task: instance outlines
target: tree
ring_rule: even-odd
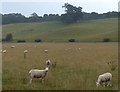
[[[71,42],[75,42],[75,39],[70,39],[67,41]]]
[[[18,23],[25,22],[25,16],[21,15],[23,14],[17,13],[12,13],[8,14],[4,14],[2,17],[2,24],[7,24],[14,23]]]
[[[32,13],[30,17],[38,17],[38,16],[35,12],[33,13]]]
[[[42,21],[42,17],[37,15],[35,12],[34,13],[33,12],[29,18],[28,17],[29,22],[41,22]]]
[[[106,38],[102,41],[105,42],[110,42],[110,39],[108,38]]]
[[[42,40],[38,39],[36,40],[34,41],[36,42],[42,42]]]
[[[13,39],[13,37],[11,33],[10,33],[6,35],[5,41],[12,41]]]
[[[82,11],[82,7],[76,7],[70,4],[66,3],[65,2],[64,6],[61,7],[65,8],[65,12],[67,13],[61,15],[61,20],[66,23],[74,23],[81,19],[82,19],[83,15]]]

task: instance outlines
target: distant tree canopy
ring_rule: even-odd
[[[67,3],[65,3],[64,6],[61,7],[65,8],[65,14],[60,14],[62,15],[56,14],[44,14],[42,18],[42,16],[38,16],[34,11],[31,15],[32,16],[26,17],[23,15],[19,13],[2,14],[1,13],[0,15],[2,15],[2,24],[10,24],[17,23],[32,22],[38,22],[53,21],[61,21],[65,23],[74,23],[81,20],[87,20],[96,19],[111,18],[118,17],[118,14],[119,12],[114,11],[101,14],[99,14],[96,12],[86,13],[88,12],[82,12],[82,7],[77,7]]]
[[[65,22],[66,23],[74,23],[81,19],[82,19],[83,15],[82,11],[82,7],[78,7],[78,8],[70,4],[66,3],[65,3],[63,7],[64,9],[65,7],[65,11],[66,13],[61,15],[61,21]]]
[[[12,13],[10,14],[6,14],[2,15],[2,24],[6,24],[15,23],[19,23],[27,21],[26,20],[25,16],[21,15],[23,14],[17,13]]]
[[[11,33],[10,33],[6,35],[5,41],[12,41],[13,39],[13,37]]]

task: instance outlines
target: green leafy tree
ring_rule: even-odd
[[[83,15],[82,11],[82,7],[77,7],[67,3],[65,3],[64,6],[61,7],[65,8],[65,12],[67,13],[61,15],[61,20],[66,23],[74,23],[81,19],[82,19]]]
[[[5,40],[8,41],[12,41],[13,39],[13,37],[11,33],[9,33],[8,35],[7,33]]]

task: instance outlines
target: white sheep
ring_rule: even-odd
[[[44,50],[45,53],[48,53],[48,50]]]
[[[105,73],[101,75],[100,74],[96,83],[97,88],[100,84],[104,84],[104,87],[107,82],[107,86],[112,86],[111,82],[112,80],[112,74],[110,73]]]
[[[51,61],[49,59],[46,61],[46,65],[51,65]]]
[[[11,46],[11,48],[15,48],[15,46]]]
[[[28,50],[24,50],[24,53],[28,53]]]
[[[8,50],[3,50],[3,53],[6,53],[7,51]]]
[[[30,83],[32,83],[32,79],[34,78],[38,78],[42,79],[42,84],[43,82],[45,77],[49,69],[47,66],[44,70],[34,69],[32,69],[29,71]]]

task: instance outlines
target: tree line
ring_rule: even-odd
[[[60,14],[62,15],[56,14],[45,14],[42,16],[37,15],[37,13],[35,13],[35,12],[30,15],[32,16],[26,17],[20,13],[15,13],[5,14],[0,14],[1,15],[2,15],[2,24],[6,24],[21,23],[34,22],[38,22],[53,21],[61,21],[65,23],[74,23],[78,21],[85,20],[99,19],[110,18],[118,17],[118,12],[116,11],[109,12],[100,14],[96,12],[92,12],[90,13],[84,12],[82,11],[82,7],[77,7],[67,3],[65,3],[64,6],[61,7],[65,9],[65,14]]]

